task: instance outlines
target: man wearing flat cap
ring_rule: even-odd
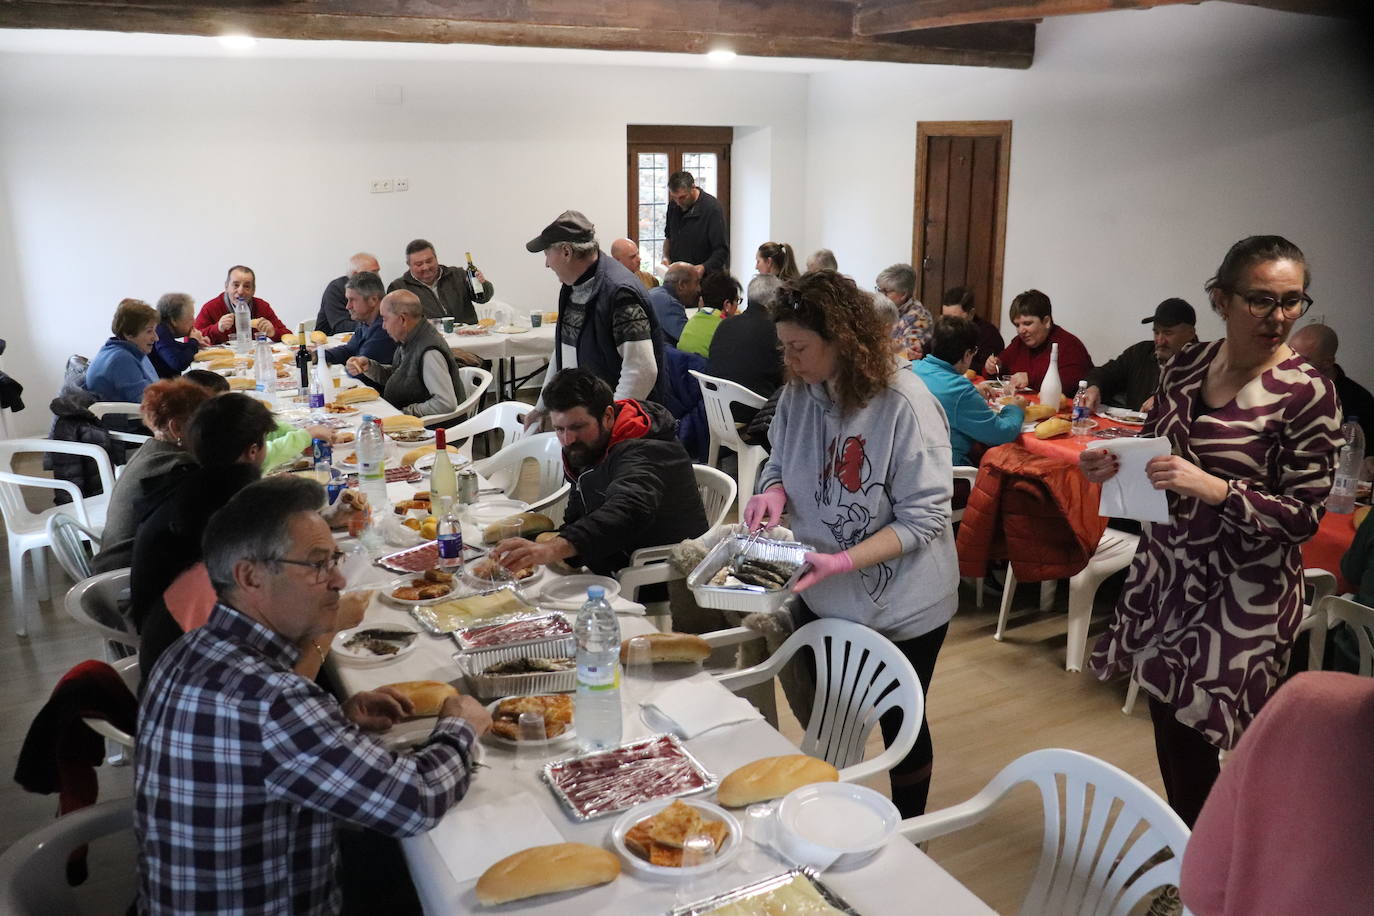
[[[545,262],[562,284],[559,297],[558,344],[545,383],[560,370],[577,367],[591,371],[613,389],[615,400],[634,399],[662,402],[660,383],[663,335],[638,277],[598,247],[593,224],[579,211],[567,210],[527,244],[527,251],[544,254]]]
[[[1117,357],[1094,369],[1087,376],[1089,406],[1095,411],[1099,404],[1149,412],[1160,377],[1160,368],[1184,347],[1197,339],[1195,329],[1196,317],[1194,308],[1183,299],[1169,298],[1160,303],[1153,314],[1142,319],[1141,324],[1153,324],[1153,338],[1130,346]]]

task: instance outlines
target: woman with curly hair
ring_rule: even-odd
[[[760,491],[746,505],[745,522],[751,530],[778,524],[785,510],[797,539],[818,549],[805,557],[812,569],[795,586],[803,595],[793,610],[798,626],[819,617],[840,617],[868,626],[892,641],[911,662],[927,695],[936,658],[957,603],[957,564],[950,520],[952,485],[951,445],[945,416],[928,389],[910,372],[893,365],[889,330],[872,306],[871,296],[846,277],[828,269],[807,274],[784,285],[771,309],[789,377],[778,402],[770,433],[773,450],[760,479]],[[929,728],[923,720],[915,747],[890,773],[893,800],[905,818],[925,811],[933,758]],[[885,743],[895,739],[903,715],[895,710],[880,720]]]
[[[785,281],[795,279],[800,275],[792,246],[787,243],[769,241],[759,246],[756,255],[756,269],[759,274],[774,275]]]

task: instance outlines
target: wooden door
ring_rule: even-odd
[[[1005,231],[1011,133],[1011,121],[982,121],[978,122],[918,122],[913,264],[917,275],[917,296],[936,316],[944,291],[958,285],[973,288],[977,314],[995,325],[1000,325]]]
[[[730,148],[734,128],[725,127],[650,126],[630,125],[627,129],[627,167],[628,193],[627,236],[640,246],[643,269],[653,271],[661,258],[668,199],[667,182],[672,173],[682,170],[692,173],[696,185],[717,198],[721,204],[728,232],[730,213]]]

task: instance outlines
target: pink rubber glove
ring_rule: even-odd
[[[771,528],[780,523],[786,502],[786,493],[781,485],[774,485],[761,493],[750,497],[745,507],[744,520],[747,529],[752,532],[764,528]]]
[[[836,554],[806,553],[803,559],[811,568],[796,584],[793,589],[793,593],[800,593],[815,584],[833,575],[852,571],[854,567],[852,559],[846,550]]]

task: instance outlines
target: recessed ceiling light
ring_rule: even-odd
[[[245,34],[226,34],[218,36],[218,40],[222,46],[228,49],[237,51],[250,50],[256,45],[256,39],[249,35]]]
[[[731,61],[737,56],[734,50],[723,48],[719,48],[708,51],[706,55],[709,60],[716,63],[723,63]]]

